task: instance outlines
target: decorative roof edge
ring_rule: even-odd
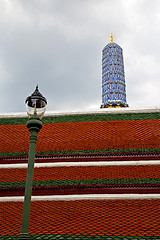
[[[59,184],[60,185],[53,185],[47,185],[47,181],[43,186],[43,182],[40,181],[38,182],[39,186],[37,186],[37,181],[32,184],[36,183],[36,186],[33,186],[32,192],[32,196],[51,195],[59,195],[64,194],[62,195],[81,194],[132,194],[155,194],[155,193],[159,194],[160,192],[160,183],[143,183],[145,184],[139,183],[126,183],[122,184],[117,183],[113,184],[113,183],[106,184],[102,182],[103,183],[95,183],[85,184],[87,183],[78,184],[69,182],[63,185]],[[0,197],[13,196],[23,196],[25,192],[25,181],[20,183],[22,185],[17,187],[16,183],[11,183],[11,186],[7,185],[3,187],[0,187]]]
[[[159,240],[160,238],[159,236],[150,236],[152,237],[144,236],[134,236],[126,235],[128,236],[118,235],[105,235],[107,234],[99,235],[76,235],[58,234],[36,234],[34,235],[29,235],[30,239],[38,240],[39,239],[51,239],[72,240],[82,240],[82,239],[86,240],[90,240],[90,239],[94,240],[108,239],[113,240],[117,239],[115,240],[145,240],[150,239],[155,240]],[[8,239],[6,240],[11,239],[18,240],[19,238],[19,236],[18,235],[14,235],[10,236],[11,235],[6,235],[4,236],[0,236],[0,239],[4,239],[2,240]]]
[[[149,165],[160,165],[160,160],[149,160],[147,161],[112,161],[114,162],[108,161],[103,161],[95,162],[97,161],[89,162],[51,162],[39,163],[35,163],[34,167],[36,168],[45,167],[67,167],[76,166],[74,167],[81,166],[81,167],[88,166],[123,166],[132,166]],[[27,168],[28,164],[26,163],[17,164],[13,163],[15,164],[0,164],[0,169],[18,168]]]
[[[45,117],[63,116],[76,115],[89,115],[106,114],[121,114],[138,113],[151,113],[160,112],[160,107],[146,108],[132,108],[128,107],[130,108],[111,108],[99,109],[95,111],[91,111],[73,112],[66,112],[64,111],[62,112],[48,111],[45,113]],[[0,118],[26,118],[28,117],[26,112],[20,112],[18,113],[4,113],[0,114]]]
[[[69,201],[86,200],[128,200],[134,200],[136,199],[141,200],[145,199],[147,200],[160,199],[160,194],[77,194],[73,195],[51,195],[37,196],[33,196],[31,197],[31,201]],[[0,197],[0,202],[12,202],[14,201],[19,202],[23,202],[24,200],[24,196],[13,196],[11,197]]]
[[[128,236],[118,235],[104,235],[106,234],[100,235],[76,235],[58,234],[38,234],[34,235],[29,235],[30,239],[36,240],[41,239],[47,239],[72,240],[91,240],[89,239],[96,240],[101,240],[103,239],[116,240],[114,239],[119,240],[146,240],[150,239],[155,240],[159,240],[160,238],[159,236],[136,236],[138,235],[134,236],[126,235]],[[10,239],[18,240],[19,238],[19,236],[18,235],[14,235],[10,236],[11,235],[7,235],[3,236],[0,236],[0,239],[6,240]]]

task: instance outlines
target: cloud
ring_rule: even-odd
[[[40,90],[48,100],[48,110],[59,111],[72,111],[89,110],[95,108],[99,109],[101,102],[101,52],[104,46],[108,43],[107,39],[112,31],[117,37],[117,43],[123,48],[126,78],[127,92],[127,99],[130,106],[138,107],[149,106],[159,106],[160,104],[158,89],[159,89],[159,59],[160,51],[159,47],[160,5],[159,1],[139,0],[83,0],[27,0],[29,1],[13,0],[0,1],[0,97],[0,112],[18,112],[25,111],[24,99],[33,92],[38,82]]]

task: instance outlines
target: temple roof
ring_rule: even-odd
[[[160,109],[145,109],[141,110],[125,109],[107,109],[94,112],[53,114],[48,112],[43,119],[43,127],[38,136],[34,174],[29,232],[31,234],[30,239],[85,239],[91,239],[130,240],[160,239],[159,223],[160,195],[160,113]],[[27,118],[25,114],[0,115],[0,208],[1,216],[0,239],[17,239],[20,232],[22,216],[24,189],[26,176],[29,145],[29,133],[26,126]]]
[[[156,109],[155,111],[145,112],[117,111],[117,114],[110,112],[101,112],[86,114],[78,114],[50,115],[43,118],[43,127],[38,136],[37,149],[37,154],[48,154],[91,153],[102,153],[125,152],[138,152],[159,151],[160,139],[160,112]],[[29,147],[29,133],[26,127],[27,119],[22,117],[7,117],[5,118],[0,118],[0,156],[27,155]]]
[[[160,200],[95,200],[82,200],[78,201],[38,201],[32,202],[31,207],[29,232],[32,236],[32,239],[86,239],[109,239],[113,240],[126,239],[160,239],[159,219],[160,205]],[[19,234],[20,231],[23,202],[2,202],[0,205],[0,210],[4,214],[0,216],[1,226],[1,239],[8,239],[6,235],[14,236]]]

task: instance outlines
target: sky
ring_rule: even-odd
[[[25,99],[34,91],[37,84],[41,93],[46,97],[48,101],[47,110],[55,112],[72,111],[88,111],[99,110],[101,103],[101,84],[102,80],[101,67],[102,49],[109,43],[108,38],[112,32],[117,38],[116,43],[122,47],[124,60],[126,88],[127,92],[127,102],[131,108],[160,108],[160,0],[59,0],[0,0],[0,113],[26,112]]]

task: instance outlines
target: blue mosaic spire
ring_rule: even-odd
[[[110,42],[110,43],[106,45],[102,51],[102,103],[101,108],[109,108],[124,107],[128,107],[128,105],[126,101],[126,92],[125,77],[124,70],[123,55],[123,51],[121,47],[117,44],[114,42],[114,38],[112,34],[111,33]]]

